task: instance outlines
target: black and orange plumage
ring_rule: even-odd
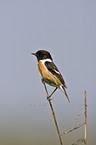
[[[56,87],[55,91],[56,90],[58,89],[58,88],[63,91],[63,94],[64,92],[66,96],[69,102],[70,102],[69,98],[65,89],[66,88],[67,88],[64,80],[60,72],[57,67],[54,63],[52,58],[49,52],[45,50],[40,50],[35,53],[31,53],[37,57],[39,67],[38,69],[41,76],[41,77],[43,76],[42,80],[46,82],[44,83],[46,83],[54,87]],[[42,71],[42,76],[41,74]]]

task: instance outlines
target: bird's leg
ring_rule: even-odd
[[[52,100],[50,99],[51,97],[55,92],[58,88],[56,87],[49,97],[47,97],[48,100]],[[41,78],[43,85],[45,82],[45,80],[43,76],[42,79]]]
[[[41,80],[44,85],[45,82],[45,78],[44,80],[43,76]]]
[[[50,98],[55,92],[58,88],[56,87],[49,97],[47,97],[48,101]]]
[[[55,92],[58,88],[56,87],[49,97],[50,98]]]

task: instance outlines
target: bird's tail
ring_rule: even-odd
[[[63,94],[64,92],[70,104],[70,100],[65,89],[63,85],[60,85],[60,90],[62,90]]]

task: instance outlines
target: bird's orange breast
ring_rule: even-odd
[[[43,77],[51,81],[52,82],[54,82],[58,87],[61,83],[61,82],[57,77],[52,74],[47,70],[46,71],[46,67],[42,64],[42,61],[39,61],[38,64],[39,65],[38,68],[39,72],[41,76],[41,78],[43,74]],[[40,68],[40,69],[39,70],[39,68]],[[41,71],[40,72],[40,70],[41,70]],[[42,71],[42,74],[41,73]]]
[[[42,72],[42,74],[44,78],[44,74],[46,73],[46,69],[45,66],[42,64],[42,61],[40,61],[38,62],[38,69],[41,76],[41,72]],[[41,71],[40,70],[41,70]]]

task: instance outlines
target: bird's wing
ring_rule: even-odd
[[[46,61],[45,64],[45,65],[49,71],[59,79],[66,89],[66,87],[67,87],[61,74],[56,66],[53,62]]]

